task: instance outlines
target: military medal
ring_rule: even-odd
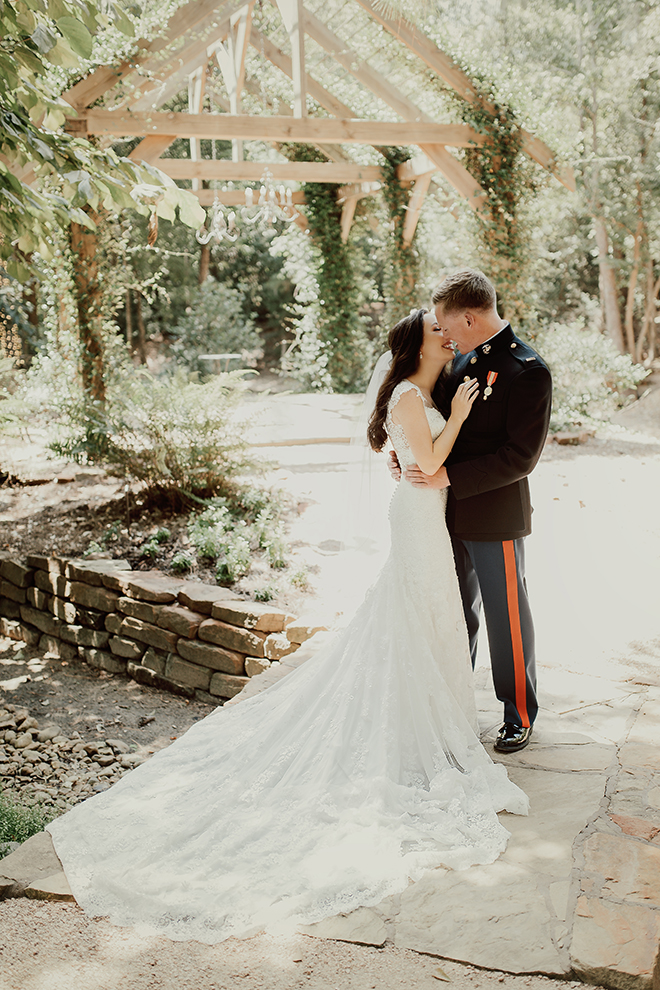
[[[487,377],[487,386],[484,390],[484,401],[491,395],[493,390],[492,387],[498,376],[497,372],[489,371]]]

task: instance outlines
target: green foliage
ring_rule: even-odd
[[[180,321],[171,331],[174,338],[170,349],[177,363],[188,370],[208,374],[213,371],[209,361],[199,361],[199,355],[206,353],[236,353],[241,355],[242,367],[254,365],[258,357],[262,355],[260,337],[251,319],[245,316],[244,294],[237,289],[209,278],[198,290]]]
[[[405,147],[399,148],[381,148],[381,154],[384,158],[382,191],[387,207],[392,227],[392,233],[389,244],[390,250],[390,262],[386,290],[386,294],[393,312],[394,322],[418,305],[417,286],[419,267],[417,254],[412,245],[404,246],[403,235],[406,213],[410,197],[410,190],[403,186],[399,180],[396,171],[398,166],[412,157],[411,149]]]
[[[525,300],[525,276],[529,261],[529,232],[522,212],[523,202],[534,189],[533,174],[529,161],[521,152],[522,134],[517,115],[510,105],[498,98],[494,85],[470,71],[480,99],[472,103],[461,99],[459,108],[461,119],[484,138],[484,144],[467,148],[464,155],[466,166],[486,194],[486,201],[473,217],[483,259],[481,266],[497,287],[499,313],[514,321],[523,321],[528,309]]]
[[[635,388],[648,374],[645,368],[633,363],[629,355],[620,354],[609,339],[598,332],[585,329],[579,325],[555,324],[537,336],[534,343],[550,367],[553,375],[553,403],[551,430],[556,431],[575,425],[589,424],[607,421],[612,414],[626,403],[626,392]]]
[[[198,555],[202,560],[215,562],[216,578],[220,584],[229,584],[248,574],[255,554],[264,555],[272,568],[285,567],[288,549],[280,520],[281,504],[276,494],[263,489],[253,487],[238,492],[231,498],[216,498],[206,509],[192,517],[188,527],[189,537]]]
[[[175,554],[172,559],[170,566],[171,570],[175,573],[189,573],[193,568],[195,564],[194,557],[189,553],[182,551]]]
[[[372,348],[359,316],[359,293],[354,278],[350,247],[341,239],[341,220],[342,206],[337,200],[339,186],[331,183],[308,183],[303,183],[306,205],[306,212],[312,237],[312,248],[318,292],[312,318],[315,324],[312,340],[332,389],[339,392],[360,392],[365,386],[371,361]],[[292,145],[285,149],[290,161],[325,161],[324,156],[307,146]],[[304,330],[299,336],[299,346],[305,348]]]
[[[4,157],[0,162],[0,258],[6,261],[8,274],[23,280],[30,276],[30,257],[34,251],[47,261],[53,257],[52,242],[55,231],[76,222],[87,228],[95,227],[82,207],[109,210],[131,208],[173,219],[178,208],[183,222],[196,227],[204,217],[197,199],[152,167],[138,165],[60,128],[72,111],[56,94],[53,69],[76,69],[92,55],[93,39],[112,25],[127,37],[133,35],[133,26],[119,5],[107,0],[102,4],[84,3],[79,0],[5,0],[0,6],[0,152]],[[42,184],[41,190],[18,179],[11,170],[30,163],[34,164]]]
[[[267,366],[280,360],[280,341],[290,334],[295,310],[293,285],[284,272],[284,261],[273,248],[274,242],[286,224],[278,223],[274,226],[242,224],[240,236],[235,242],[226,242],[212,247],[210,269],[211,275],[219,282],[238,289],[241,294],[241,312],[245,325],[254,325],[258,330]]]
[[[44,830],[45,825],[54,818],[54,814],[46,812],[41,805],[25,806],[17,802],[8,794],[0,791],[0,859],[8,853],[8,843],[13,842],[22,843],[35,834]]]
[[[179,494],[193,499],[206,498],[230,488],[237,477],[255,464],[243,435],[245,424],[238,415],[238,408],[245,386],[242,372],[221,373],[203,385],[190,381],[180,374],[159,379],[144,371],[124,376],[120,384],[110,389],[105,406],[79,398],[64,402],[60,410],[62,436],[51,445],[57,453],[83,463],[103,463],[150,489]]]

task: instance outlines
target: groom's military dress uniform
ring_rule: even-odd
[[[436,395],[441,410],[448,415],[449,404],[460,383],[474,377],[479,381],[479,394],[446,462],[450,482],[447,507],[447,526],[452,537],[473,663],[475,662],[481,606],[485,614],[496,696],[504,703],[504,722],[531,728],[537,713],[534,633],[527,593],[524,568],[524,538],[531,533],[531,505],[527,477],[536,465],[545,442],[550,416],[552,385],[550,372],[538,354],[507,327],[467,354],[456,356],[444,396]]]

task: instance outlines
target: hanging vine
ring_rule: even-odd
[[[392,226],[392,235],[389,241],[389,269],[386,284],[387,301],[392,312],[392,319],[398,320],[417,304],[416,287],[419,270],[418,256],[412,245],[405,245],[403,239],[405,220],[410,197],[410,189],[402,184],[397,175],[398,166],[412,157],[410,149],[403,147],[384,147],[379,149],[384,161],[381,170],[383,176],[382,191]]]
[[[533,167],[522,151],[522,130],[514,110],[505,102],[498,99],[493,85],[482,79],[475,72],[464,69],[470,76],[480,97],[474,104],[460,99],[459,110],[461,120],[485,138],[483,145],[469,147],[464,154],[464,164],[485,192],[487,197],[484,207],[473,214],[483,267],[496,286],[500,313],[511,319],[524,320],[527,310],[525,299],[526,274],[529,261],[529,230],[524,213],[525,202],[536,189]]]
[[[341,240],[341,221],[342,205],[337,200],[339,186],[335,184],[307,182],[302,184],[305,197],[307,217],[317,260],[315,274],[318,287],[318,309],[315,328],[326,353],[325,367],[330,378],[333,390],[341,392],[358,392],[364,387],[371,356],[371,345],[364,331],[358,312],[358,290],[355,280],[350,248]],[[327,161],[319,151],[307,145],[288,145],[282,149],[290,161]]]

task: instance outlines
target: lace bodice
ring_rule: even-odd
[[[406,378],[395,387],[388,403],[388,410],[385,422],[385,427],[401,465],[405,467],[416,462],[408,442],[404,430],[399,424],[395,423],[392,417],[392,412],[402,396],[410,390],[415,390],[422,399],[431,431],[432,439],[435,441],[444,428],[446,421],[436,407],[428,404],[420,388]]]

